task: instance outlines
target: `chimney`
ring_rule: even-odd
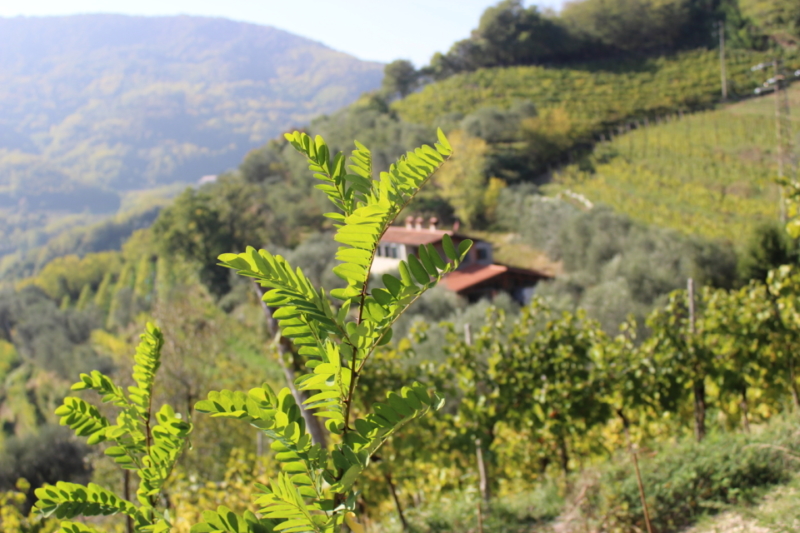
[[[419,216],[415,219],[415,225],[414,229],[418,230],[422,230],[424,221],[423,217]]]
[[[413,216],[407,216],[405,219],[405,228],[408,229],[413,229],[413,224],[414,220]]]
[[[429,230],[432,231],[436,231],[437,229],[438,218],[436,217],[431,217],[429,220]]]

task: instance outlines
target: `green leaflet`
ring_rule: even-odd
[[[236,514],[228,508],[224,506],[219,506],[216,511],[212,511],[208,510],[203,512],[203,521],[195,525],[190,529],[191,533],[271,533],[277,522],[273,520],[264,519],[260,519],[251,512],[247,511],[241,516]]]
[[[313,373],[300,376],[296,381],[298,388],[304,391],[319,391],[304,402],[306,407],[317,411],[316,415],[344,423],[344,401],[350,386],[352,375],[351,369],[342,367],[340,349],[331,342],[327,342],[321,353],[323,358],[321,362],[313,366]]]
[[[150,401],[155,375],[160,365],[160,353],[164,340],[160,330],[148,322],[145,333],[141,335],[141,343],[137,346],[134,358],[135,363],[132,376],[137,385],[129,387],[129,399],[136,407],[141,417],[149,416]]]
[[[213,416],[245,420],[261,430],[274,441],[271,446],[274,451],[278,452],[276,456],[283,470],[294,475],[301,473],[307,476],[296,480],[303,495],[307,497],[319,496],[317,470],[327,457],[327,452],[318,446],[313,446],[305,428],[305,420],[289,389],[284,387],[276,396],[267,385],[262,388],[253,389],[247,394],[225,390],[218,392],[209,392],[208,399],[196,403],[196,409],[200,412],[209,413]]]
[[[421,246],[418,257],[412,256],[399,264],[400,277],[384,276],[385,289],[369,289],[367,283],[380,239],[398,215],[453,152],[441,130],[435,147],[423,146],[404,155],[385,172],[374,178],[370,150],[357,142],[346,163],[343,153],[332,154],[324,140],[298,131],[284,136],[306,159],[320,189],[339,211],[325,214],[337,229],[334,238],[339,244],[333,272],[347,283],[329,294],[342,302],[337,310],[322,289],[315,289],[301,270],[292,268],[282,257],[248,247],[244,253],[219,255],[220,263],[268,289],[262,300],[270,307],[283,337],[290,339],[309,370],[295,379],[296,389],[307,394],[302,408],[320,419],[336,441],[332,452],[312,443],[303,414],[288,387],[275,394],[268,386],[245,392],[214,391],[196,405],[196,410],[215,416],[245,420],[272,439],[271,445],[282,471],[268,486],[258,486],[263,494],[256,499],[260,519],[240,517],[223,508],[205,513],[203,522],[192,529],[193,533],[221,532],[234,533],[255,532],[261,526],[284,533],[332,532],[344,523],[345,513],[354,514],[356,496],[351,489],[377,449],[403,425],[442,405],[442,400],[419,383],[387,395],[386,401],[372,406],[374,412],[353,421],[350,412],[358,376],[375,348],[392,340],[392,325],[415,300],[459,266],[472,243],[466,239],[457,249],[448,235],[443,238],[445,258],[432,246]]]
[[[95,484],[84,486],[63,482],[42,487],[35,492],[38,499],[34,507],[43,515],[64,518],[117,514],[126,514],[134,519],[137,531],[144,533],[167,533],[171,527],[158,511],[151,508],[157,502],[161,489],[170,475],[186,444],[193,425],[183,420],[169,405],[163,405],[156,414],[152,414],[152,389],[160,363],[161,351],[164,341],[160,330],[149,323],[136,350],[132,375],[135,385],[128,388],[128,394],[108,377],[96,371],[80,375],[80,381],[73,385],[72,390],[92,390],[101,395],[101,400],[120,408],[114,425],[101,415],[97,408],[80,398],[67,397],[56,411],[62,425],[67,425],[79,436],[85,436],[89,445],[109,440],[112,444],[104,452],[123,468],[137,471],[140,482],[137,491],[138,506]],[[93,528],[74,522],[63,522],[60,530],[67,533],[96,533]]]
[[[331,529],[332,524],[327,515],[321,508],[319,504],[307,504],[293,483],[288,474],[280,474],[277,480],[273,481],[269,487],[262,487],[264,494],[256,499],[255,503],[259,506],[259,513],[266,518],[279,522],[273,530],[287,533],[314,532],[322,533]]]
[[[60,424],[69,426],[75,432],[76,436],[88,437],[87,444],[96,444],[106,440],[106,429],[110,424],[99,412],[96,407],[91,405],[79,398],[73,397],[68,397],[64,399],[62,406],[56,409],[55,414],[60,417]]]
[[[120,513],[136,518],[139,510],[130,502],[118,497],[112,492],[92,483],[86,486],[65,482],[59,482],[55,485],[46,485],[34,491],[38,499],[35,505],[36,509],[45,516],[54,515],[59,518],[73,518],[80,515],[90,516],[110,515]]]
[[[356,432],[349,433],[342,444],[332,453],[332,457],[338,468],[345,472],[344,476],[330,488],[333,492],[344,493],[350,489],[360,473],[368,466],[371,457],[392,434],[409,422],[424,415],[431,409],[438,410],[445,402],[435,394],[429,394],[425,386],[416,382],[410,387],[404,387],[399,394],[394,392],[387,393],[387,402],[373,405],[374,413],[355,421]]]
[[[109,377],[95,370],[88,374],[80,374],[80,381],[72,385],[71,390],[76,391],[91,389],[102,395],[102,401],[105,403],[111,403],[116,406],[121,407],[128,407],[130,403],[125,396],[122,388],[115,385]]]
[[[150,497],[158,494],[169,476],[174,465],[177,461],[187,441],[186,438],[192,430],[192,426],[178,417],[169,405],[165,405],[154,415],[158,423],[152,430],[152,443],[149,449],[149,453],[141,460],[146,467],[139,470],[141,482],[137,491],[137,497],[142,506],[150,506]]]
[[[99,531],[83,523],[77,522],[64,521],[60,525],[60,533],[99,533]]]
[[[264,287],[272,289],[264,295],[264,301],[272,307],[280,308],[275,315],[284,336],[295,339],[311,339],[303,344],[321,345],[320,340],[331,334],[342,333],[336,316],[324,291],[316,291],[300,269],[293,270],[282,256],[274,256],[263,250],[257,251],[249,246],[244,254],[224,254],[219,257],[221,265],[235,270],[241,275],[253,278]]]

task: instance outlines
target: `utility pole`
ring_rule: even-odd
[[[784,176],[784,163],[782,126],[781,113],[782,103],[780,94],[781,88],[781,77],[779,61],[777,59],[773,61],[774,73],[775,112],[777,153],[778,163],[778,177],[780,181]],[[784,223],[785,213],[782,213],[782,221]]]
[[[773,67],[774,75],[764,83],[765,87],[773,86],[775,99],[776,147],[778,178],[778,183],[780,187],[780,203],[779,210],[781,223],[786,224],[785,186],[786,162],[788,156],[791,160],[792,174],[791,179],[796,179],[794,164],[791,128],[789,117],[790,109],[787,91],[781,91],[784,87],[784,82],[787,78],[783,71],[781,60],[777,58],[771,62],[758,64],[750,70],[761,70],[769,66]]]
[[[705,426],[706,412],[706,400],[705,375],[701,367],[702,363],[696,359],[698,356],[696,342],[696,323],[695,290],[694,280],[690,277],[687,281],[687,290],[689,317],[689,332],[687,344],[694,360],[693,394],[694,398],[695,433],[698,443],[705,439],[706,432]]]
[[[790,166],[789,171],[790,178],[795,182],[798,178],[798,173],[796,152],[794,144],[794,138],[792,130],[789,93],[788,89],[790,85],[789,75],[782,71],[782,81],[784,82],[783,91],[782,109],[783,113],[783,124],[786,137],[786,154],[788,162]]]
[[[775,88],[775,106],[776,136],[778,167],[778,179],[781,184],[787,175],[792,180],[796,179],[794,164],[790,115],[790,108],[786,83],[787,77],[784,73],[780,59],[775,59],[773,63],[774,69],[774,77],[772,81]],[[785,187],[781,185],[781,204],[780,217],[782,225],[786,223]]]
[[[720,52],[720,64],[721,78],[722,96],[722,100],[726,101],[728,97],[728,93],[726,69],[725,48],[725,29],[724,22],[720,20],[718,23],[718,27]]]

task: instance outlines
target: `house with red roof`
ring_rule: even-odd
[[[487,298],[491,299],[500,292],[508,293],[512,298],[522,304],[529,302],[537,283],[552,276],[534,270],[517,268],[493,262],[492,243],[479,239],[472,239],[474,243],[467,256],[458,269],[444,277],[442,282],[445,287],[472,301]],[[444,260],[446,259],[442,245],[443,235],[449,235],[456,246],[469,237],[454,230],[439,229],[435,218],[430,219],[428,226],[423,228],[424,218],[407,217],[404,226],[390,226],[382,237],[373,265],[373,272],[379,274],[396,270],[401,260],[405,260],[410,255],[417,255],[419,246],[432,244]]]

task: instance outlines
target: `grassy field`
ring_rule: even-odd
[[[707,237],[739,241],[760,221],[779,217],[779,191],[772,181],[777,173],[774,97],[769,95],[709,111],[654,122],[599,144],[594,151],[594,170],[580,170],[577,165],[569,166],[556,175],[552,187],[557,190],[567,188],[582,194],[594,202],[605,203],[641,221]],[[800,83],[789,90],[790,100],[795,109],[800,105]],[[795,139],[800,129],[800,117],[796,113],[791,121]]]

